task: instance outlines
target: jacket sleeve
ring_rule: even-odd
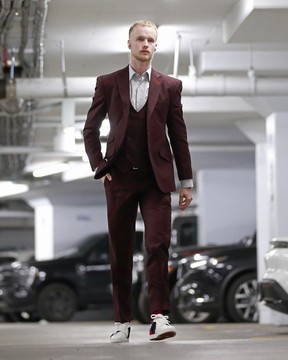
[[[94,171],[102,160],[103,159],[103,155],[101,151],[100,130],[101,125],[106,116],[107,112],[107,105],[105,95],[105,90],[102,78],[98,76],[96,83],[95,92],[93,97],[91,106],[87,114],[87,118],[84,126],[83,133],[84,143],[86,152],[92,169]]]
[[[167,125],[168,129],[168,133],[174,157],[178,175],[179,180],[189,180],[193,178],[192,170],[191,159],[188,141],[187,136],[187,131],[184,119],[183,114],[181,99],[182,86],[182,82],[178,80],[174,86],[169,109]]]

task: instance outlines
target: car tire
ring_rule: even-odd
[[[142,305],[143,301],[142,299],[140,300],[139,301],[141,294],[140,294],[136,297],[138,298],[133,299],[133,319],[143,324],[147,324],[147,316],[145,316],[145,312],[144,308],[147,306],[143,305],[145,306]]]
[[[53,283],[55,284],[50,284],[45,287],[44,288],[39,295],[38,300],[38,312],[41,318],[46,320],[50,322],[60,322],[69,321],[74,315],[76,311],[77,307],[77,298],[76,294],[73,289],[65,284],[57,283]]]
[[[257,286],[257,278],[256,273],[252,272],[241,276],[236,279],[229,288],[227,292],[226,302],[226,308],[227,314],[230,320],[236,322],[258,322],[258,309]]]
[[[192,324],[207,323],[212,323],[216,322],[219,316],[218,314],[212,312],[208,312],[196,311],[191,306],[191,301],[189,298],[189,294],[180,292],[176,284],[171,293],[171,310],[173,321],[177,323],[188,323]]]
[[[146,324],[150,323],[150,310],[148,298],[147,287],[144,287],[141,292],[138,299],[138,309],[139,321],[144,324]]]

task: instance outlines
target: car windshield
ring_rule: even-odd
[[[241,244],[246,247],[250,247],[255,245],[256,243],[256,234],[252,235],[254,236],[247,236],[243,237],[240,241],[240,245]]]
[[[88,236],[77,244],[70,248],[65,249],[59,252],[55,255],[55,258],[72,258],[74,257],[83,255],[90,251],[93,247],[97,248],[100,252],[108,252],[109,243],[108,238],[108,234],[104,233],[106,234],[96,234]]]

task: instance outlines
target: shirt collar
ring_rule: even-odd
[[[129,80],[130,82],[134,74],[136,74],[135,70],[132,68],[130,64],[129,65]],[[146,71],[144,74],[147,74],[148,78],[148,82],[149,81],[151,77],[151,73],[152,67],[150,66]]]

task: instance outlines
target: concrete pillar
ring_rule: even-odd
[[[258,229],[261,233],[261,235],[265,241],[261,245],[258,255],[259,265],[259,278],[263,276],[262,268],[264,252],[268,249],[266,240],[270,241],[273,237],[288,237],[288,169],[287,162],[288,144],[287,140],[288,134],[288,112],[286,113],[272,113],[266,120],[266,138],[267,142],[266,149],[266,159],[264,147],[257,162],[259,167],[258,196],[258,202],[257,207],[259,212],[258,221]],[[260,323],[270,323],[280,325],[288,325],[288,316],[279,312],[272,311],[260,305]],[[263,165],[266,161],[266,172]],[[261,166],[260,159],[264,160]]]
[[[35,260],[45,260],[52,259],[54,255],[54,222],[53,206],[48,198],[37,198],[39,199],[27,200],[29,204],[34,208],[34,212],[35,220],[34,218],[35,230]]]
[[[254,120],[237,123],[239,127],[255,144],[256,190],[256,208],[257,246],[257,260],[258,280],[262,280],[265,270],[264,256],[269,247],[270,241],[273,237],[288,235],[287,219],[288,203],[288,173],[287,160],[286,156],[288,148],[287,138],[288,134],[288,113],[275,113],[270,115],[264,120]],[[259,323],[288,324],[288,316],[279,312],[274,311],[266,306],[262,302],[259,305]]]
[[[271,219],[271,225],[270,234],[271,238],[276,237],[288,237],[288,231],[288,168],[287,163],[288,143],[287,139],[288,135],[288,112],[286,113],[277,113],[270,115],[267,119],[267,137],[268,175],[269,207]]]
[[[255,147],[256,169],[256,205],[257,213],[256,217],[257,237],[257,267],[258,281],[262,279],[264,275],[265,269],[264,257],[266,252],[269,249],[270,237],[269,207],[268,177],[267,143],[265,142],[256,143]],[[262,303],[259,303],[259,323],[270,323],[273,316],[274,311],[269,308]]]
[[[75,151],[75,103],[74,99],[65,99],[62,101],[61,114],[61,121],[62,127],[58,129],[58,130],[54,138],[54,146],[55,150],[72,152]]]

